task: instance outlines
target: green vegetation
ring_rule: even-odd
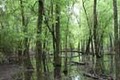
[[[120,80],[120,63],[119,65],[120,57],[120,8],[119,10],[120,4],[120,0],[2,0],[0,3],[0,66],[4,64],[15,64],[23,67],[24,75],[25,80],[31,80],[29,79],[38,80],[49,80],[45,78],[45,74],[49,74],[51,72],[52,80],[55,79],[64,80],[61,73],[70,76],[72,69],[71,65],[75,65],[84,66],[84,68],[80,68],[79,72],[83,71],[85,76],[89,78],[89,77],[93,79],[95,78],[99,79],[104,77],[99,76],[102,74],[105,75],[107,80]],[[86,67],[86,65],[89,65],[88,71],[84,70]],[[34,78],[30,78],[32,75],[33,71]],[[83,75],[81,80],[87,80],[87,78],[83,79]],[[78,69],[75,66],[74,69]],[[30,73],[29,70],[33,70]],[[95,74],[94,76],[91,74]],[[100,77],[96,77],[96,75]]]

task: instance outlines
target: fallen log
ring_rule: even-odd
[[[96,53],[91,52],[87,52],[89,53],[81,51],[77,51],[73,50],[74,51],[67,50],[63,50],[59,52],[71,52],[75,53],[75,52],[80,54],[81,52],[81,55],[89,55],[87,54],[92,55]]]
[[[89,73],[83,73],[84,76],[97,80],[114,80],[112,76],[102,75],[93,74]]]
[[[72,63],[78,65],[84,65],[89,64],[84,62],[78,62],[72,61],[69,63]]]
[[[99,78],[97,75],[88,73],[83,73],[84,76],[89,77],[95,79],[97,79],[98,80]]]
[[[67,50],[63,50],[59,52],[73,52],[82,53],[82,54],[86,52],[78,51],[73,51]]]

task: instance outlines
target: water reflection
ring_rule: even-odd
[[[98,58],[100,59],[96,59],[95,72],[97,75],[101,75],[104,74],[105,69],[104,62],[103,58]]]
[[[79,78],[81,77],[77,75],[76,77],[71,80],[82,80]]]
[[[111,58],[110,54],[109,56],[104,56],[104,58],[95,59],[94,57],[95,64],[79,65],[70,65],[70,60],[68,59],[67,65],[67,69],[68,71],[66,75],[65,76],[64,70],[66,66],[63,63],[62,70],[58,68],[60,67],[53,68],[55,67],[49,65],[52,65],[52,63],[47,63],[49,68],[49,71],[44,72],[42,73],[43,75],[43,80],[95,80],[91,77],[85,76],[82,74],[86,73],[91,74],[89,75],[94,74],[96,75],[94,76],[100,76],[101,79],[106,78],[108,80],[108,79],[111,74],[112,71],[112,76],[113,76],[115,72],[114,68],[116,68],[112,65],[114,65],[114,58],[113,56],[111,60],[110,56]],[[40,78],[38,80],[41,80],[41,77],[40,77],[36,74],[36,71],[33,72],[24,70],[23,72],[22,70],[22,77],[24,78],[20,79],[15,79],[18,80],[37,80],[37,77],[38,77]],[[83,61],[78,59],[80,58],[75,57],[77,58],[73,58],[73,60],[78,62]],[[93,61],[92,57],[90,57],[91,59],[90,58],[88,62],[88,60],[84,62],[93,63]],[[55,75],[57,75],[57,78],[54,78]],[[54,71],[55,71],[57,72],[55,72],[56,74],[54,75]],[[63,57],[63,61],[65,61],[64,59]],[[59,72],[60,74],[57,73]],[[56,70],[54,70],[55,68]]]
[[[32,75],[33,71],[24,71],[24,80],[32,80]]]

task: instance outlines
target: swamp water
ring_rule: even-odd
[[[92,56],[91,55],[84,56],[81,55],[80,57],[76,55],[78,55],[78,53],[73,53],[75,54],[71,56],[73,57],[69,57],[69,55],[67,55],[67,74],[64,73],[65,66],[64,63],[65,59],[65,55],[62,55],[62,61],[63,65],[62,63],[61,75],[61,79],[57,79],[60,80],[114,80],[115,72],[114,55],[104,55],[104,58],[100,59],[92,58]],[[21,69],[21,71],[13,77],[13,80],[37,80],[37,78],[36,73],[34,68],[34,71],[26,71]],[[53,71],[54,69],[52,59],[52,57],[49,57],[46,63],[47,63],[47,69],[46,73],[43,73],[43,80],[55,80],[54,77],[54,71]],[[35,62],[33,59],[33,66]],[[40,78],[39,80],[41,80]]]

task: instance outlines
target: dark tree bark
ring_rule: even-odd
[[[120,45],[118,37],[119,35],[118,28],[119,30],[118,25],[118,17],[117,4],[117,0],[113,0],[113,8],[114,22],[114,49],[116,54],[115,58],[116,68],[116,80],[119,80],[120,78],[120,57],[119,48],[120,50],[119,43]]]
[[[56,3],[55,10],[56,15],[55,18],[56,22],[54,25],[54,23],[51,25],[49,25],[49,21],[48,23],[49,19],[46,15],[45,18],[45,23],[47,27],[48,28],[50,33],[51,33],[53,41],[53,46],[54,60],[54,65],[53,63],[54,67],[54,78],[57,79],[61,77],[60,72],[61,74],[61,59],[59,55],[60,55],[60,7],[58,3]],[[54,10],[53,5],[54,7],[53,0],[51,0],[51,4],[50,2],[51,6],[51,8],[50,13],[51,11],[50,15],[52,18],[52,20],[54,20],[54,16],[53,18],[54,14],[53,16]]]
[[[66,76],[68,72],[68,68],[67,64],[68,60],[67,57],[68,55],[67,54],[68,42],[68,38],[69,26],[69,17],[70,19],[69,15],[68,18],[66,28],[65,41],[65,51],[66,49],[65,54],[64,67],[64,71],[63,71]]]
[[[83,7],[85,14],[87,22],[87,23],[89,30],[89,38],[87,42],[86,49],[86,51],[84,52],[89,53],[90,51],[90,42],[92,44],[93,35],[92,34],[92,24],[91,26],[90,22],[87,11],[85,7],[85,1],[82,0]],[[93,53],[94,53],[94,52],[93,51]],[[93,55],[94,57],[94,54]]]
[[[18,56],[19,64],[21,65],[23,61],[22,56],[22,51],[23,53],[22,48],[22,40],[20,40],[18,46]],[[24,1],[20,0],[21,13],[21,16],[22,20],[21,18],[22,24],[23,27],[25,24],[25,20],[23,7],[23,2]]]
[[[98,25],[97,16],[97,0],[94,0],[93,13],[94,19],[93,17],[94,23],[93,25],[94,29],[93,30],[94,42],[95,54],[98,59],[101,55],[99,53],[99,49],[98,40],[97,29]]]
[[[46,46],[47,42],[46,39],[48,36],[47,35],[47,31],[46,29],[44,33],[46,34],[44,35],[45,37],[43,44],[43,51],[42,58],[44,71],[46,73],[47,72],[47,68],[46,55],[46,50],[47,44]]]
[[[55,44],[56,48],[54,56],[54,75],[55,79],[60,79],[61,77],[61,59],[59,55],[60,55],[60,6],[57,2],[56,4],[56,22],[57,20],[55,27],[55,31],[56,43]]]
[[[37,28],[37,35],[36,39],[37,37],[36,46],[36,66],[37,76],[37,80],[39,80],[39,79],[43,80],[42,69],[42,53],[43,55],[42,50],[42,41],[41,37],[42,31],[42,27],[43,15],[43,11],[44,5],[43,0],[38,0],[38,15]]]

